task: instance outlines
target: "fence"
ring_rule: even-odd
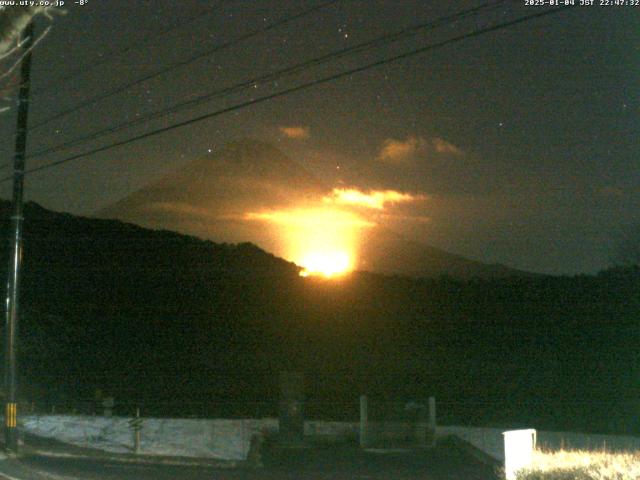
[[[370,399],[364,395],[360,397],[360,413],[359,430],[360,446],[365,447],[383,447],[405,445],[433,446],[435,438],[436,422],[436,405],[435,398],[431,397],[425,402],[383,402]]]
[[[182,418],[194,418],[211,419],[215,418],[244,419],[277,418],[279,414],[279,406],[278,401],[257,401],[253,402],[229,400],[193,401],[176,400],[172,401],[155,401],[122,399],[114,398],[112,404],[103,405],[104,399],[97,400],[85,399],[75,400],[63,399],[53,402],[23,402],[20,406],[20,411],[24,413],[43,414],[55,414],[104,415],[106,410],[108,415],[127,417],[135,414],[138,409],[143,417]],[[332,421],[357,422],[359,418],[359,407],[358,398],[350,402],[337,402],[308,400],[304,402],[304,418],[314,421]]]

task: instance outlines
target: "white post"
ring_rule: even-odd
[[[363,448],[367,445],[368,413],[368,400],[366,395],[360,395],[360,429],[359,433],[360,447]]]
[[[505,475],[507,480],[515,480],[517,471],[532,466],[533,452],[536,446],[536,429],[522,429],[503,432],[504,438],[505,468]]]

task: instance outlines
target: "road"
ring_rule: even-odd
[[[233,468],[126,463],[105,459],[72,458],[31,455],[23,457],[20,461],[21,467],[33,472],[46,472],[48,478],[58,480],[76,479],[95,480],[287,480],[299,479],[310,480],[389,480],[495,480],[499,478],[493,467],[481,463],[451,445],[442,445],[432,450],[415,452],[378,453],[362,452],[355,448],[322,448],[310,450],[279,450],[265,454],[265,467],[260,469],[242,468]],[[23,480],[33,480],[27,476],[14,473],[11,478]]]

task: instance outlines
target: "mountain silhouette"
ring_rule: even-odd
[[[360,252],[362,259],[361,269],[388,275],[395,275],[399,274],[414,277],[426,277],[431,278],[443,276],[447,276],[458,279],[485,278],[501,278],[515,276],[535,276],[535,274],[514,269],[498,264],[487,264],[469,259],[416,241],[409,240],[396,233],[382,227],[376,227],[367,234]]]
[[[116,219],[155,229],[166,229],[218,242],[238,243],[251,242],[278,256],[286,258],[287,252],[278,227],[268,223],[247,220],[246,213],[251,212],[301,207],[316,202],[332,191],[302,166],[268,143],[246,139],[228,145],[216,153],[201,159],[196,159],[152,184],[146,186],[97,213],[100,218]],[[457,278],[486,277],[500,277],[525,274],[519,271],[498,265],[488,265],[417,242],[409,241],[383,227],[374,227],[367,234],[359,249],[358,269],[381,273],[422,277],[451,276]]]
[[[301,166],[270,145],[258,141],[245,140],[230,144],[216,154],[192,161],[180,169],[137,191],[99,212],[97,217],[116,219],[155,229],[166,229],[215,241],[232,243],[251,242],[279,255],[283,255],[276,230],[268,226],[247,221],[243,216],[258,207],[262,209],[279,208],[296,205],[316,197],[327,189]]]

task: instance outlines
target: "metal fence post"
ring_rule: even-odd
[[[360,429],[359,434],[360,447],[363,448],[368,444],[367,432],[368,428],[368,400],[366,395],[360,395]]]
[[[436,401],[435,397],[431,396],[428,400],[429,417],[428,430],[429,431],[427,443],[429,447],[435,446],[436,428],[437,424],[436,419]]]
[[[136,415],[134,419],[129,420],[129,425],[133,432],[133,441],[134,445],[133,449],[136,454],[140,452],[141,439],[142,421],[143,421],[140,417],[140,410],[138,407],[136,410]]]

